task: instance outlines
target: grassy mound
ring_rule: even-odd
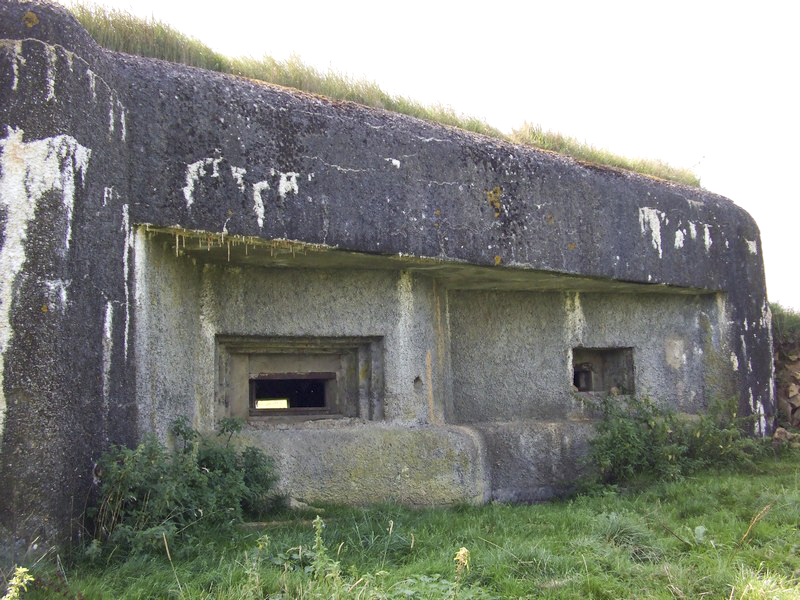
[[[450,107],[441,105],[424,105],[407,97],[388,94],[372,81],[358,80],[336,71],[323,72],[303,63],[296,55],[284,61],[265,56],[260,59],[245,57],[231,58],[216,52],[200,41],[154,19],[142,19],[125,11],[75,3],[70,10],[98,43],[111,50],[170,61],[290,87],[340,100],[346,100],[415,117],[508,141],[565,154],[585,162],[629,170],[659,178],[698,187],[700,183],[699,177],[690,170],[675,168],[659,160],[632,159],[611,153],[575,139],[526,123],[508,135],[483,120],[458,113]]]

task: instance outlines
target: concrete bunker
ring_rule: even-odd
[[[93,485],[93,463],[112,442],[132,445],[151,432],[167,440],[169,424],[180,415],[205,430],[227,415],[246,418],[245,438],[275,456],[284,492],[306,500],[360,503],[388,500],[418,505],[543,499],[570,488],[593,427],[586,394],[647,394],[656,402],[696,414],[716,395],[737,397],[740,414],[752,415],[755,434],[769,433],[774,413],[770,327],[757,225],[746,213],[721,196],[467,133],[427,122],[242,79],[101,50],[65,10],[47,3],[0,0],[0,488],[0,546],[13,553],[35,540],[63,540]]]

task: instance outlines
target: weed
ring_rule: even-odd
[[[753,465],[753,461],[768,451],[764,441],[747,436],[746,431],[752,426],[751,419],[736,417],[735,400],[714,402],[706,415],[693,418],[679,415],[672,410],[659,407],[649,399],[631,396],[609,396],[597,402],[601,416],[596,435],[590,443],[589,463],[603,484],[617,484],[631,481],[635,478],[676,479],[710,466],[737,466],[741,468]]]
[[[396,526],[396,516],[385,511],[371,511],[358,516],[344,536],[334,538],[334,542],[340,542],[343,548],[347,548],[356,560],[378,555],[382,558],[377,567],[380,571],[385,567],[387,560],[396,563],[400,562],[406,557],[410,555],[413,548],[413,533],[405,533],[399,524]]]
[[[172,453],[153,437],[148,437],[136,448],[114,447],[99,460],[101,478],[100,501],[96,509],[87,510],[88,521],[93,522],[94,538],[86,549],[87,557],[98,559],[105,551],[136,554],[156,551],[168,542],[189,537],[194,530],[211,527],[228,527],[242,520],[243,514],[261,515],[269,508],[275,477],[271,462],[262,451],[249,447],[240,453],[230,445],[231,437],[241,427],[231,421],[222,421],[217,436],[201,436],[188,425],[185,419],[179,419],[170,428],[181,448]],[[225,436],[225,444],[218,440]]]
[[[601,514],[597,520],[597,531],[606,541],[628,552],[632,560],[636,562],[654,562],[661,558],[662,553],[657,544],[653,533],[633,515],[615,512]]]
[[[466,580],[470,567],[470,552],[463,546],[455,555],[455,571],[453,581],[445,579],[439,574],[431,575],[416,573],[389,584],[391,574],[382,568],[374,572],[361,573],[354,567],[344,574],[340,561],[332,558],[323,537],[325,522],[319,516],[313,521],[314,539],[312,548],[293,547],[272,557],[271,562],[282,567],[284,573],[301,573],[305,575],[298,584],[291,581],[290,577],[285,578],[283,584],[283,597],[300,597],[309,599],[334,598],[392,599],[399,598],[484,598],[489,597],[480,587],[469,585]],[[380,562],[385,565],[385,555]]]
[[[16,567],[13,575],[7,586],[7,591],[1,600],[16,600],[20,597],[21,591],[27,591],[27,585],[35,580],[29,572],[29,569],[24,567]]]

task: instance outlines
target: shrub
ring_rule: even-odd
[[[737,417],[735,401],[715,402],[709,409],[708,414],[697,417],[683,416],[670,409],[660,408],[649,399],[630,396],[608,396],[598,402],[601,418],[596,429],[596,436],[591,440],[588,463],[602,484],[618,484],[643,476],[664,479],[676,479],[702,468],[711,466],[752,465],[753,459],[766,452],[767,446],[760,440],[747,436],[748,419]]]
[[[241,521],[244,515],[260,515],[270,508],[275,477],[271,460],[260,450],[249,447],[240,452],[230,444],[231,438],[242,426],[234,420],[223,419],[216,436],[202,436],[190,427],[185,419],[179,419],[170,427],[180,447],[174,452],[167,449],[154,437],[147,437],[134,449],[118,446],[113,447],[100,460],[101,487],[98,508],[86,512],[94,526],[94,539],[89,549],[90,555],[102,553],[103,547],[136,553],[162,547],[165,543],[190,536],[198,530],[213,527],[226,527]]]
[[[777,303],[771,303],[770,308],[772,315],[772,327],[773,337],[777,346],[781,343],[798,342],[800,339],[800,313],[790,308],[781,305]]]
[[[277,480],[271,460],[262,450],[254,447],[246,447],[241,454],[241,468],[243,472],[245,492],[241,501],[245,515],[259,519],[275,505],[274,487]]]

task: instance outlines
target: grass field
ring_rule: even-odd
[[[58,589],[69,590],[63,597],[104,598],[688,598],[800,598],[800,453],[759,461],[755,470],[744,472],[707,472],[679,481],[635,485],[622,489],[606,488],[601,492],[558,502],[525,506],[494,505],[415,510],[392,506],[366,508],[324,507],[320,547],[312,521],[318,511],[283,512],[261,526],[248,526],[232,538],[206,537],[181,548],[156,547],[153,552],[120,561],[114,556],[94,562],[84,558],[65,568],[66,583],[51,570],[32,571],[39,581],[24,598],[54,598]]]

